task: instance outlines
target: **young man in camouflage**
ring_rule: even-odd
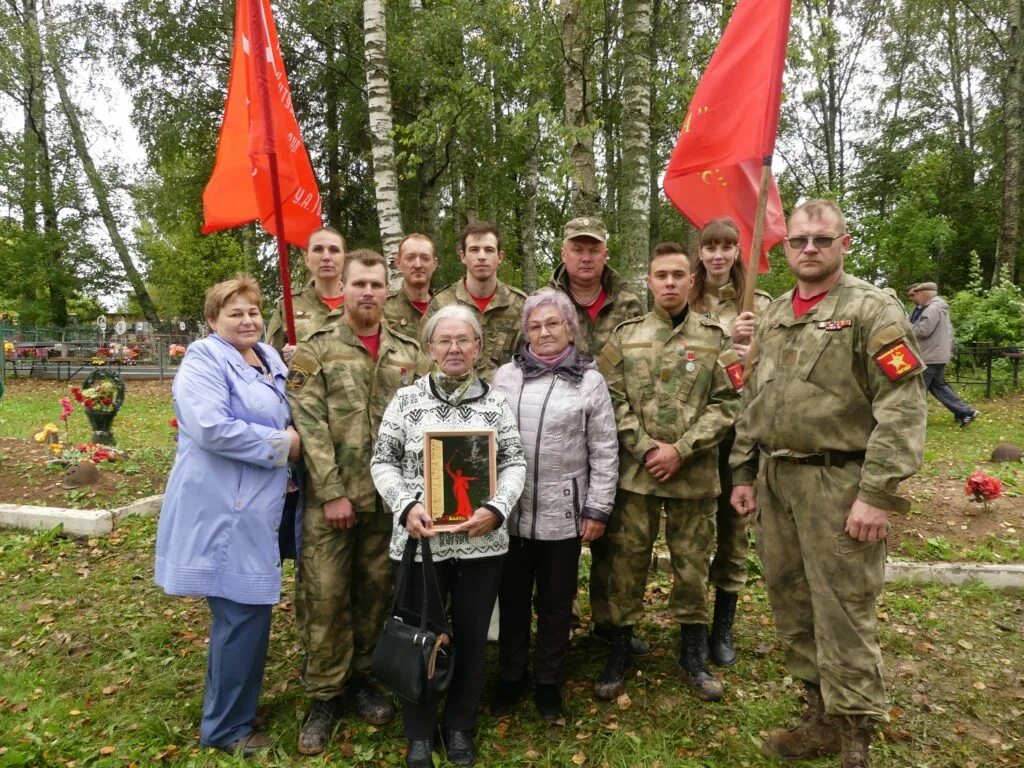
[[[438,266],[434,243],[425,235],[418,233],[410,233],[401,240],[395,265],[404,278],[399,289],[390,293],[384,307],[384,318],[392,328],[402,334],[417,337],[420,323],[428,308],[431,297],[430,285],[431,279]]]
[[[644,314],[644,304],[615,271],[607,265],[609,233],[603,221],[596,217],[577,217],[565,224],[561,256],[562,262],[554,272],[550,285],[568,296],[576,309],[580,331],[574,343],[581,352],[595,356],[603,349],[613,329],[624,321]],[[594,636],[605,642],[611,642],[611,623],[607,597],[610,561],[606,536],[590,542],[591,559],[589,594]],[[638,637],[633,637],[631,642],[633,654],[644,655],[651,649]]]
[[[773,731],[763,742],[765,753],[797,760],[842,752],[842,768],[867,768],[874,724],[888,718],[876,626],[876,599],[883,586],[889,513],[907,511],[910,503],[897,495],[898,483],[918,470],[922,460],[926,413],[921,357],[901,305],[883,291],[843,272],[843,261],[850,242],[843,213],[833,201],[811,200],[798,207],[789,219],[785,253],[798,285],[770,304],[761,317],[750,358],[731,462],[734,486],[731,502],[742,516],[757,510],[756,537],[776,626],[788,668],[806,689],[808,709],[795,728]]]
[[[445,305],[460,304],[469,308],[478,319],[483,329],[483,345],[476,364],[476,371],[479,377],[489,384],[498,367],[510,361],[521,344],[520,315],[527,294],[498,280],[498,268],[505,258],[497,228],[489,222],[478,221],[470,224],[461,233],[459,241],[459,257],[466,268],[465,277],[437,293],[431,301],[424,319]]]
[[[343,297],[341,285],[341,278],[345,257],[345,244],[342,235],[331,227],[323,227],[310,235],[303,259],[310,278],[306,284],[293,288],[292,294],[293,316],[297,342],[301,340],[324,323],[330,315],[343,312]],[[283,299],[278,301],[266,326],[265,341],[279,351],[286,363],[290,362],[296,347],[287,343]]]
[[[669,604],[670,615],[681,624],[680,665],[684,678],[702,700],[717,700],[723,696],[722,683],[707,670],[707,627],[709,616],[707,596],[708,562],[714,542],[715,498],[720,491],[716,446],[732,426],[739,403],[741,365],[721,324],[688,309],[687,300],[693,277],[690,259],[682,247],[672,242],[656,245],[648,266],[647,284],[654,297],[655,309],[642,317],[624,322],[614,330],[597,363],[607,381],[615,407],[619,441],[619,480],[614,511],[607,528],[611,558],[609,593],[612,642],[608,661],[595,684],[595,696],[608,700],[620,695],[631,656],[630,641],[634,627],[643,616],[646,577],[664,506],[666,514],[666,536],[673,572],[673,586]]]
[[[301,570],[297,586],[301,635],[307,655],[304,683],[312,707],[298,737],[298,751],[305,755],[322,753],[338,720],[343,688],[350,693],[362,717],[373,725],[389,721],[394,715],[394,706],[369,680],[371,655],[384,620],[392,583],[388,551],[391,534],[391,518],[383,512],[368,470],[374,442],[384,410],[400,387],[410,384],[426,368],[415,340],[393,333],[380,317],[386,294],[386,264],[381,254],[361,249],[350,254],[343,269],[345,312],[300,343],[291,362],[287,385],[296,428],[302,437],[306,476],[306,503],[303,527]]]

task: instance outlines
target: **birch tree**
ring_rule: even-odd
[[[649,176],[650,142],[651,65],[650,52],[651,26],[651,0],[623,0],[623,80],[622,161],[619,226],[622,246],[620,264],[625,275],[635,282],[645,270],[650,242],[650,180]]]
[[[386,18],[382,0],[363,0],[364,35],[369,122],[377,212],[384,254],[390,266],[395,260],[403,233],[394,145],[391,91],[387,55]],[[395,272],[390,270],[393,283]]]
[[[582,0],[562,0],[562,37],[565,102],[565,120],[571,165],[570,192],[570,209],[573,216],[597,214],[600,206],[594,151],[594,130],[588,102],[587,52],[583,42],[584,31],[582,15],[583,11]]]
[[[1009,11],[1007,43],[1008,65],[1004,89],[1004,150],[998,255],[994,277],[1004,276],[1020,285],[1020,265],[1019,260],[1020,246],[1019,233],[1021,210],[1021,192],[1020,183],[1024,122],[1021,117],[1024,110],[1024,38],[1022,33],[1022,0],[1009,0]]]

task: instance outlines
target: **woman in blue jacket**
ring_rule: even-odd
[[[157,533],[155,581],[169,594],[206,597],[212,616],[201,729],[202,745],[247,755],[270,746],[266,735],[253,729],[269,639],[272,605],[278,602],[281,589],[281,558],[278,533],[288,481],[287,462],[298,458],[300,441],[292,425],[285,389],[286,369],[275,349],[259,342],[263,329],[261,291],[253,278],[241,274],[208,289],[204,310],[212,335],[189,346],[173,384],[174,408],[180,431],[175,463],[168,480]]]

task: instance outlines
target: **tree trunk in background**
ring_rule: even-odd
[[[1004,159],[998,256],[994,274],[993,285],[1001,278],[1020,284],[1019,235],[1021,196],[1020,186],[1022,129],[1022,91],[1024,87],[1024,37],[1021,30],[1022,16],[1022,0],[1010,0],[1007,49],[1009,63],[1004,90]]]
[[[660,196],[659,179],[662,169],[658,162],[658,154],[659,140],[662,132],[656,125],[653,115],[649,121],[650,130],[648,170],[650,182],[649,199],[649,244],[660,242]],[[658,43],[659,17],[661,9],[661,0],[652,0],[651,11],[651,33],[649,37],[648,53],[651,64],[650,89],[649,99],[653,111],[657,101],[656,77],[654,71],[654,64],[658,59]]]
[[[524,204],[521,225],[521,242],[522,262],[521,267],[522,289],[528,293],[534,292],[537,288],[537,194],[539,183],[539,122],[537,116],[533,113],[530,122],[533,143],[532,150],[528,154],[523,185],[523,196]]]
[[[616,0],[603,0],[603,26],[600,73],[601,110],[603,118],[601,126],[603,146],[604,175],[607,181],[605,186],[604,209],[607,218],[615,219],[605,221],[611,232],[618,234],[618,190],[615,182],[618,178],[615,153],[618,145],[616,132],[619,122],[615,117],[617,101],[621,96],[618,82],[613,82],[613,72],[614,54],[613,41],[617,40],[618,24],[618,8]]]
[[[98,208],[112,245],[120,261],[141,308],[148,322],[155,326],[159,325],[160,321],[157,311],[140,274],[133,261],[121,234],[111,206],[107,188],[91,156],[78,113],[77,107],[71,99],[66,78],[62,69],[53,27],[54,20],[48,0],[41,0],[47,24],[45,47],[60,101],[67,121],[75,151],[82,165],[97,203]]]
[[[341,231],[341,205],[342,191],[339,113],[341,109],[337,78],[331,77],[324,85],[325,125],[326,129],[325,150],[327,173],[325,203],[326,222],[330,226]],[[334,72],[338,57],[338,46],[336,30],[332,27],[324,31],[327,42],[325,47],[326,65],[327,72]]]
[[[600,204],[593,147],[594,139],[587,100],[586,59],[583,40],[581,0],[562,0],[562,27],[563,65],[565,86],[565,121],[569,134],[571,167],[570,186],[570,214],[574,216],[598,214]]]
[[[403,235],[393,136],[392,103],[387,55],[385,10],[382,0],[363,0],[364,32],[369,121],[377,210],[384,255],[390,265],[397,256],[398,247]],[[395,270],[389,268],[389,282],[393,282],[397,274]]]
[[[650,190],[649,170],[651,65],[650,54],[651,20],[651,0],[623,0],[623,77],[622,156],[620,204],[620,230],[622,246],[620,265],[625,276],[637,287],[641,275],[645,272],[650,242],[649,220]]]

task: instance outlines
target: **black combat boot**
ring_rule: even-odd
[[[631,664],[631,650],[632,626],[626,627],[613,627],[611,634],[611,648],[607,662],[594,685],[594,693],[596,698],[603,700],[613,700],[623,692],[626,670]]]
[[[733,628],[738,597],[736,593],[730,593],[716,588],[713,623],[709,639],[709,653],[710,659],[716,666],[728,666],[734,664],[736,660],[736,654],[733,642]]]
[[[707,669],[707,626],[703,624],[682,624],[681,629],[681,652],[679,662],[683,678],[694,691],[698,698],[705,701],[717,701],[723,698],[724,690],[721,681]]]

